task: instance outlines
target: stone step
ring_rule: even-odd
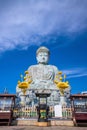
[[[18,120],[14,120],[12,123],[12,125],[24,125],[27,126],[25,125],[30,126],[34,126],[41,125],[41,123],[38,124],[37,119],[16,119]],[[49,122],[50,126],[74,126],[73,121],[71,120],[50,120],[50,124]],[[46,124],[47,123],[43,124],[46,125]]]

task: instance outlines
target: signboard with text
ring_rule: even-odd
[[[55,117],[62,117],[62,106],[60,105],[55,105],[54,108],[55,113]]]

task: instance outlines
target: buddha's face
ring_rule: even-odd
[[[37,62],[43,64],[47,64],[49,59],[49,54],[46,52],[39,52],[36,58],[37,58]]]

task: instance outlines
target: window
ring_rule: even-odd
[[[85,98],[77,98],[75,99],[74,100],[74,107],[76,112],[87,112],[87,99]]]

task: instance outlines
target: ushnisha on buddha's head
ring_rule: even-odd
[[[36,58],[38,63],[41,64],[48,64],[49,57],[50,53],[49,49],[43,46],[39,48],[38,49],[36,52]]]

